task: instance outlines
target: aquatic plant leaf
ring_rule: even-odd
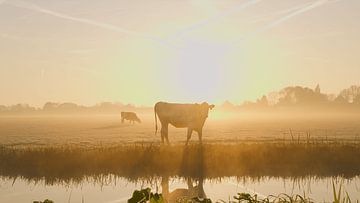
[[[203,200],[201,197],[201,199],[198,197],[194,197],[196,198],[192,198],[192,202],[199,203],[212,203],[211,199],[207,198],[203,198]]]
[[[42,202],[43,201],[33,201],[33,203],[54,203],[52,200],[46,199]]]
[[[128,203],[146,203],[144,202],[149,201],[150,197],[150,190],[151,192],[150,188],[147,188],[142,190],[138,191],[140,190],[135,190],[133,193],[132,197],[128,200]]]
[[[248,193],[238,193],[238,196],[234,196],[234,200],[235,199],[239,201],[245,201],[243,200],[251,201],[253,200],[252,196]]]
[[[162,195],[157,193],[153,194],[151,193],[150,203],[165,203],[165,202]]]

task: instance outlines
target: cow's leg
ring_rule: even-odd
[[[167,140],[167,142],[169,142],[167,136],[168,134],[168,123],[161,123],[161,138],[163,145],[164,143],[164,138],[166,138]]]
[[[122,116],[121,121],[121,123],[124,123],[124,118]]]
[[[166,127],[165,137],[168,145],[170,145],[170,143],[168,137],[168,124]]]
[[[192,128],[188,128],[187,133],[187,138],[186,145],[188,145],[188,143],[191,137],[193,130]]]
[[[199,141],[201,145],[202,143],[202,129],[198,130]]]

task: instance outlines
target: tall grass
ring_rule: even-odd
[[[339,143],[327,144],[308,142],[310,143],[280,143],[234,144],[217,144],[191,145],[187,147],[181,145],[165,146],[149,144],[121,145],[117,146],[81,147],[70,146],[56,147],[32,147],[22,148],[0,147],[0,176],[10,178],[21,177],[30,180],[36,180],[45,179],[47,184],[53,184],[58,182],[69,181],[79,182],[89,177],[98,178],[108,175],[113,175],[131,180],[163,176],[178,177],[201,177],[210,179],[234,176],[241,177],[247,176],[252,177],[268,176],[273,177],[297,177],[316,176],[320,177],[341,176],[349,178],[360,175],[360,146],[355,144],[343,144]]]

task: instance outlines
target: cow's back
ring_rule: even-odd
[[[131,112],[130,111],[128,115],[129,119],[136,120],[138,118],[136,114],[137,113]]]
[[[136,114],[133,112],[121,112],[121,116],[124,118],[129,118],[129,119],[133,118],[137,118]]]
[[[196,116],[196,104],[181,104],[175,103],[157,102],[155,106],[155,111],[157,114],[161,122],[170,123],[176,127],[188,127],[189,123],[193,120],[194,120],[194,116]]]

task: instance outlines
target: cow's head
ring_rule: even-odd
[[[202,115],[199,115],[203,118],[207,118],[208,116],[208,112],[210,108],[210,110],[212,109],[216,106],[212,104],[210,106],[207,102],[203,102],[200,106],[200,114]]]
[[[141,123],[141,120],[137,117],[134,119],[139,123]]]

